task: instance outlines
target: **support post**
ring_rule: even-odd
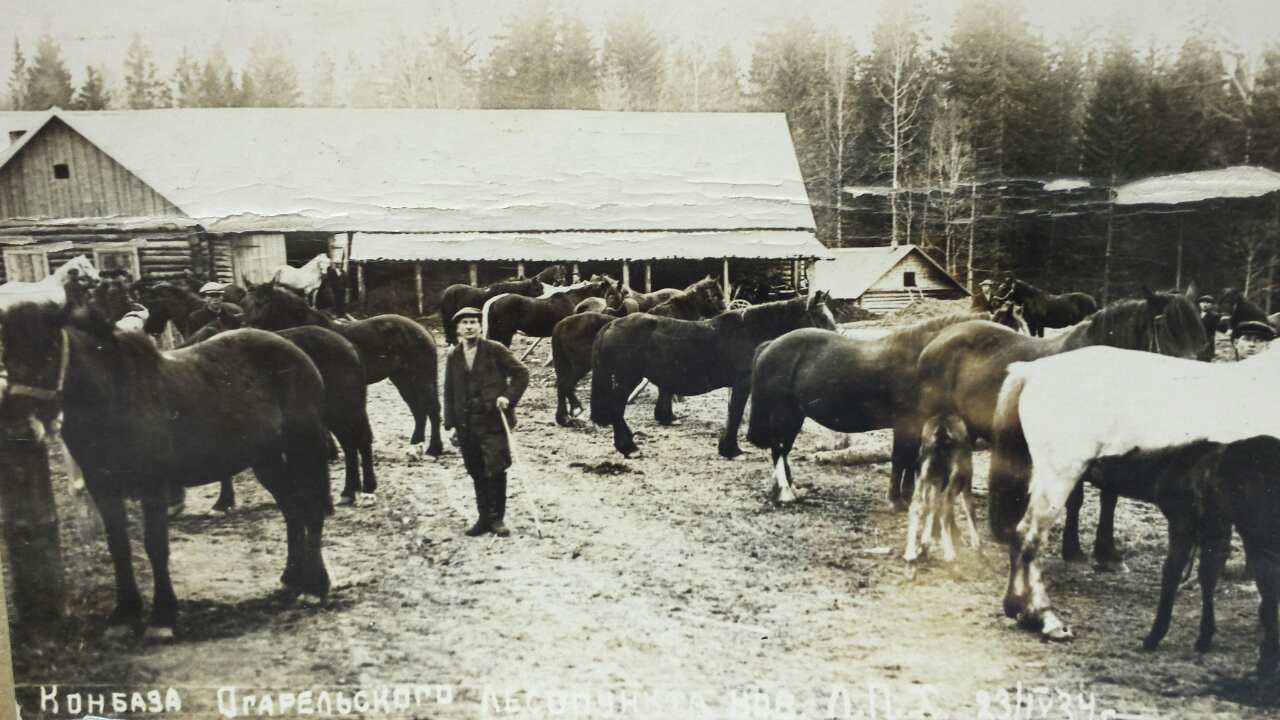
[[[577,284],[581,278],[579,265],[576,261],[572,265],[571,284]]]
[[[415,286],[418,316],[422,316],[424,310],[423,267],[423,262],[417,262],[414,264]]]
[[[8,549],[11,578],[10,596],[13,601],[16,622],[8,626],[22,638],[30,633],[38,633],[41,625],[58,622],[65,613],[66,587],[60,542],[59,526],[50,471],[50,457],[45,443],[37,441],[26,418],[11,412],[0,412],[0,506],[3,510],[4,540]]]
[[[468,266],[470,284],[473,286],[478,286],[478,271],[476,263],[472,262]]]
[[[1180,291],[1182,287],[1183,248],[1183,243],[1182,226],[1179,218],[1178,223],[1178,236],[1176,250],[1175,289]]]
[[[652,293],[652,265],[650,262],[646,262],[644,268],[644,285],[646,293]]]
[[[365,300],[366,294],[366,288],[364,270],[364,262],[356,263],[357,287],[358,300],[362,302]]]
[[[521,260],[517,265],[517,278],[522,279],[526,277],[525,263]]]
[[[622,286],[626,289],[630,289],[630,268],[629,261],[624,260],[622,267]]]
[[[791,271],[792,285],[793,289],[798,296],[800,293],[800,259],[793,259],[791,262]]]
[[[729,258],[724,258],[722,266],[722,280],[723,290],[726,307],[731,303],[733,296],[730,278],[730,267]]]

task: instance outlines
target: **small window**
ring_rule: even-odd
[[[110,248],[94,248],[94,263],[100,272],[122,270],[127,271],[133,280],[138,280],[140,276],[139,259],[137,247],[126,247]]]
[[[917,287],[916,277],[916,273],[912,271],[906,271],[903,275],[903,281],[904,287]]]
[[[68,179],[70,175],[69,170],[69,165],[65,163],[58,163],[53,166],[54,177],[57,179]]]
[[[47,249],[6,249],[3,254],[7,282],[35,282],[45,279],[50,273]]]

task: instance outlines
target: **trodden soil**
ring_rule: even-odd
[[[643,454],[627,461],[613,451],[607,428],[554,426],[554,383],[545,343],[530,356],[532,379],[516,431],[519,463],[512,472],[507,539],[462,536],[474,513],[471,487],[456,450],[437,461],[409,453],[410,415],[390,384],[372,385],[369,400],[380,486],[375,502],[339,507],[325,525],[324,552],[335,587],[324,604],[299,602],[278,593],[285,548],[283,518],[249,473],[237,478],[240,505],[230,515],[211,514],[216,487],[189,492],[186,513],[172,521],[172,569],[181,609],[177,640],[159,645],[102,636],[113,599],[111,571],[100,526],[85,494],[73,492],[55,463],[71,599],[67,620],[55,627],[24,629],[29,637],[13,648],[23,717],[67,717],[96,695],[107,698],[105,716],[204,717],[265,710],[259,698],[269,693],[277,715],[282,694],[313,691],[313,699],[366,689],[448,686],[453,700],[443,704],[422,693],[410,708],[370,707],[350,713],[372,717],[1107,717],[1274,717],[1279,695],[1275,678],[1259,685],[1252,676],[1260,636],[1256,590],[1242,575],[1239,551],[1217,593],[1219,630],[1213,650],[1201,655],[1192,650],[1199,614],[1198,588],[1183,589],[1169,636],[1153,654],[1139,648],[1154,613],[1166,524],[1155,509],[1123,501],[1117,532],[1128,562],[1120,573],[1062,563],[1055,548],[1044,566],[1050,592],[1078,637],[1069,643],[1047,643],[1004,618],[1000,605],[1009,562],[1003,546],[963,547],[954,566],[931,559],[909,580],[901,558],[906,519],[886,502],[888,465],[830,466],[808,460],[827,437],[807,426],[792,458],[802,500],[786,507],[770,503],[767,454],[743,443],[746,455],[728,462],[714,452],[727,401],[726,391],[686,399],[676,406],[680,424],[663,428],[652,421],[652,390],[644,392],[628,412]],[[110,693],[172,688],[181,696],[182,713],[111,712]],[[134,508],[134,563],[149,603],[150,578]],[[985,450],[976,456],[979,529],[985,540]],[[1096,496],[1086,504],[1085,545],[1090,545]],[[334,491],[341,486],[341,463],[332,464]]]

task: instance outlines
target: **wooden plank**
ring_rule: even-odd
[[[424,311],[423,273],[423,262],[414,263],[415,286],[418,315],[421,316]]]
[[[649,293],[653,292],[652,287],[652,263],[646,261],[644,268],[644,284],[645,292]]]
[[[574,284],[580,282],[581,275],[580,272],[579,263],[575,262],[572,265],[572,271],[571,282]]]
[[[630,266],[629,261],[624,261],[622,267],[622,287],[626,289],[630,289]]]
[[[478,271],[476,263],[473,262],[468,265],[469,279],[471,286],[478,286]]]
[[[364,271],[364,263],[357,263],[356,268],[357,277],[358,299],[363,302],[366,296],[366,291]]]
[[[732,289],[730,281],[730,263],[728,258],[723,259],[722,274],[722,284],[726,308],[732,299]]]

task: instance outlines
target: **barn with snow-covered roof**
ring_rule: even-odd
[[[804,288],[811,261],[831,255],[816,239],[814,222],[784,114],[623,113],[574,111],[234,109],[0,113],[10,146],[0,152],[0,249],[6,278],[36,280],[75,254],[93,254],[100,267],[122,267],[141,277],[170,277],[188,268],[223,281],[264,281],[280,264],[304,262],[321,251],[350,266],[361,292],[393,284],[416,291],[419,307],[451,282],[530,274],[551,263],[566,263],[582,274],[606,271],[637,289],[685,284],[708,273],[729,281],[760,276]]]

